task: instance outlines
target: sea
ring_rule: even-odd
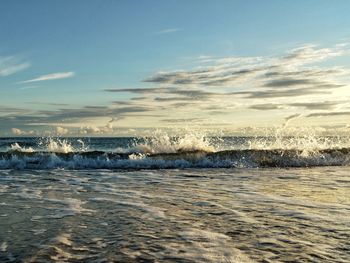
[[[350,262],[350,138],[337,136],[286,136],[216,137],[191,134],[172,136],[162,133],[147,137],[89,138],[0,138],[0,262],[224,262]]]

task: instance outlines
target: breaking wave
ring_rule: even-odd
[[[27,147],[22,147],[16,142],[12,144],[11,145],[9,151],[10,152],[34,152],[33,148],[31,147],[25,148]]]
[[[9,151],[0,153],[0,169],[52,169],[56,168],[75,169],[157,169],[180,168],[217,168],[244,167],[248,168],[267,167],[302,167],[325,166],[345,166],[350,164],[350,148],[340,148],[338,149],[325,149],[308,153],[302,150],[284,150],[280,149],[272,150],[229,150],[213,152],[208,152],[200,150],[194,151],[184,151],[172,153],[166,153],[146,154],[137,152],[131,153],[106,152],[102,151],[68,152],[37,152]]]
[[[235,137],[207,137],[200,134],[188,133],[179,137],[172,137],[163,132],[157,132],[152,136],[139,139],[135,138],[127,140],[122,138],[99,138],[94,142],[87,142],[82,139],[74,139],[43,138],[32,145],[23,145],[18,142],[14,142],[6,149],[0,152],[0,169],[54,169],[58,168],[69,169],[159,169],[182,168],[229,168],[233,167],[240,168],[287,167],[341,166],[350,166],[350,151],[349,138],[318,137],[307,135],[295,137],[283,137],[279,136],[269,137],[251,137],[247,138]],[[112,143],[116,143],[120,147],[108,148]]]
[[[160,131],[156,131],[154,135],[150,137],[145,137],[143,142],[138,144],[130,149],[132,151],[144,153],[148,154],[169,153],[199,151],[212,152],[216,150],[210,139],[199,133],[187,133],[182,136],[178,137],[170,137],[167,133]]]

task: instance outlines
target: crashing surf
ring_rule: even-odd
[[[191,133],[175,137],[162,132],[157,132],[151,137],[130,139],[128,144],[124,142],[125,146],[107,150],[96,147],[90,150],[89,143],[81,139],[43,138],[38,141],[36,147],[22,145],[18,142],[14,142],[4,151],[0,151],[0,169],[55,169],[59,168],[68,169],[152,169],[193,168],[256,168],[277,167],[281,168],[290,167],[339,166],[346,166],[350,164],[350,147],[348,138],[306,136],[292,137],[283,137],[279,136],[269,137],[251,137],[247,138],[237,137],[212,137]],[[120,138],[109,138],[110,141],[123,140]]]

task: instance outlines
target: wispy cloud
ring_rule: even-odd
[[[280,119],[281,124],[291,120],[282,115],[305,118],[317,111],[336,111],[350,95],[348,91],[350,69],[342,67],[330,66],[321,62],[337,57],[348,55],[349,51],[346,45],[323,48],[313,45],[305,45],[274,57],[205,57],[205,62],[200,58],[197,62],[199,66],[191,69],[168,71],[161,71],[145,78],[142,82],[151,83],[155,86],[148,88],[105,89],[104,91],[118,93],[124,92],[136,94],[138,96],[130,99],[134,106],[152,105],[151,111],[158,113],[166,113],[170,120],[185,120],[189,112],[197,118],[207,117],[211,115],[216,115],[223,119],[231,118],[237,114],[248,115],[255,111],[254,116],[264,116],[267,110],[279,112],[279,115],[272,115],[271,119]],[[171,115],[172,109],[177,109],[177,118]],[[333,116],[342,115],[338,113]]]
[[[289,123],[293,120],[301,117],[303,115],[301,114],[298,113],[288,116],[285,118],[285,122],[283,123],[282,127],[284,127],[284,128],[288,126]]]
[[[260,91],[247,91],[232,93],[238,95],[243,95],[247,96],[245,98],[255,99],[282,98],[298,97],[302,96],[304,97],[308,95],[313,95],[313,96],[321,94],[332,94],[332,91],[327,88],[312,87],[308,88],[286,89],[280,90],[272,89]]]
[[[320,86],[339,87],[337,81],[340,76],[345,76],[349,74],[349,70],[337,67],[322,68],[314,64],[324,60],[348,54],[346,47],[336,46],[329,48],[319,48],[313,45],[308,45],[289,51],[286,55],[278,57],[238,57],[212,58],[207,61],[212,64],[201,66],[192,70],[181,70],[166,72],[159,72],[145,79],[144,82],[162,85],[194,86],[209,87],[225,87],[236,88],[244,86],[246,87],[273,88],[311,87]]]
[[[3,76],[8,76],[25,69],[29,67],[30,67],[30,63],[21,61],[15,57],[14,56],[10,56],[8,57],[0,57],[0,76],[5,77]]]
[[[258,104],[254,104],[249,107],[251,109],[264,111],[269,110],[276,110],[294,108],[303,108],[307,110],[333,110],[338,108],[341,106],[346,105],[346,101],[342,101],[336,100],[338,101],[326,101],[304,102],[298,102],[294,103],[278,104],[274,103]]]
[[[299,125],[302,121],[308,126],[329,123],[336,125],[343,122],[350,113],[347,106],[350,98],[349,83],[350,68],[333,66],[334,64],[320,63],[334,57],[347,55],[346,46],[336,46],[324,48],[308,45],[274,57],[209,57],[199,58],[197,67],[190,69],[158,72],[147,77],[142,81],[147,83],[147,87],[108,88],[102,90],[109,93],[110,104],[102,105],[88,105],[81,107],[59,103],[52,104],[50,108],[45,106],[43,110],[24,111],[6,107],[0,108],[0,123],[4,123],[9,131],[13,126],[22,129],[39,126],[64,127],[56,133],[65,133],[68,127],[78,127],[83,125],[82,134],[106,134],[122,127],[166,127],[191,123],[213,127],[223,125],[242,128],[252,125],[263,126],[267,123],[285,126]],[[33,82],[72,77],[74,72],[64,72],[45,75],[24,82]],[[116,127],[111,129],[114,120],[118,120]],[[107,118],[111,119],[102,127],[101,124]],[[120,93],[129,93],[127,99]],[[323,121],[323,117],[328,117],[327,121]]]
[[[159,35],[172,33],[180,31],[180,29],[178,28],[167,28],[162,30],[161,30],[154,33],[154,34]]]
[[[22,90],[35,89],[40,87],[41,86],[36,86],[30,85],[32,86],[25,86],[18,89]]]
[[[72,77],[76,74],[73,72],[57,72],[59,73],[54,73],[40,76],[36,78],[28,80],[26,80],[19,83],[27,83],[43,81],[52,80],[68,78]]]
[[[334,116],[332,117],[337,116],[348,116],[350,115],[350,111],[343,111],[341,112],[320,112],[308,114],[306,117],[321,117]]]

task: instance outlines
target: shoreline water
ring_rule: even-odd
[[[314,167],[316,168],[260,169],[187,169],[126,171],[96,170],[0,170],[1,213],[0,218],[0,258],[2,262],[110,262],[221,262],[302,261],[345,262],[349,260],[350,230],[349,220],[350,202],[348,193],[349,179],[349,167]]]

